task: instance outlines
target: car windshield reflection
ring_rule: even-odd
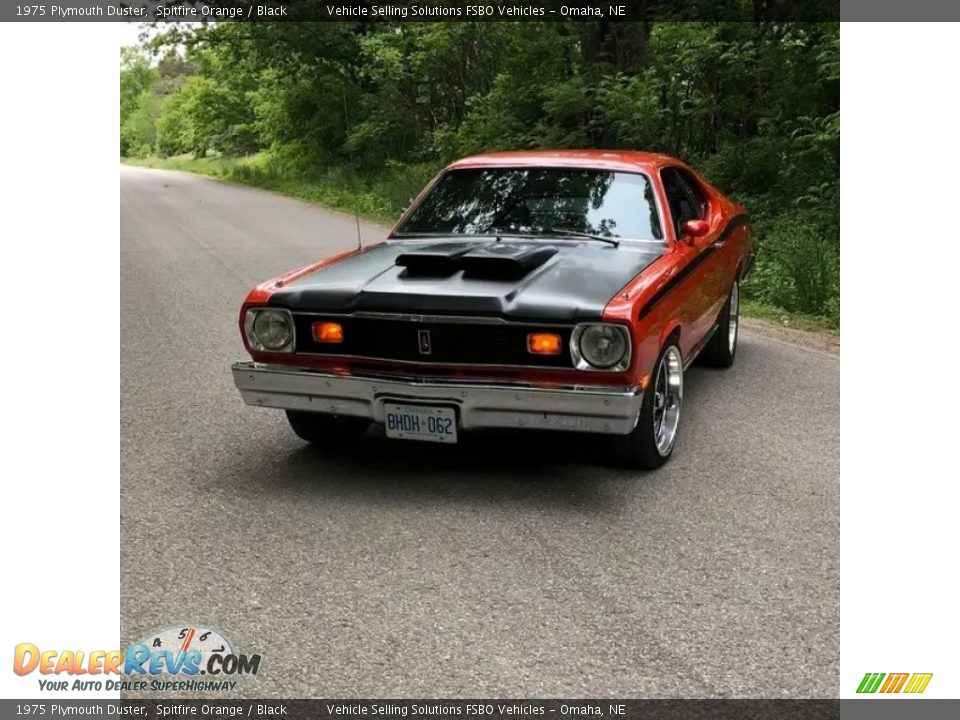
[[[650,180],[643,174],[589,169],[557,168],[477,168],[456,170],[445,173],[396,231],[394,236],[494,236],[509,235],[629,240],[663,240],[663,234]]]

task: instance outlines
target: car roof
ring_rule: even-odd
[[[667,164],[685,165],[680,160],[662,154],[636,151],[618,150],[526,150],[487,153],[475,155],[458,160],[448,165],[446,169],[456,169],[490,167],[570,167],[632,172],[642,171],[653,172]]]

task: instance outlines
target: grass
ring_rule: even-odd
[[[373,175],[362,175],[347,168],[334,168],[306,173],[292,169],[290,165],[266,153],[242,157],[217,157],[195,158],[190,155],[168,157],[124,158],[124,163],[136,166],[186,171],[274,191],[340,210],[358,214],[369,220],[391,225],[413,197],[432,175],[432,168],[388,167],[384,172]]]
[[[792,312],[754,300],[749,300],[741,298],[740,312],[745,316],[753,317],[786,327],[812,332],[821,332],[826,331],[834,333],[839,332],[839,327],[836,322],[829,318]]]
[[[181,170],[274,191],[332,208],[358,214],[365,219],[391,225],[435,171],[433,166],[389,166],[382,172],[372,175],[364,175],[350,169],[338,167],[304,173],[266,152],[244,157],[216,157],[196,158],[191,155],[169,157],[123,158],[123,163],[142,167]],[[800,314],[745,298],[741,302],[741,312],[745,315],[799,330],[818,332],[823,331],[838,332],[838,324],[829,318]]]

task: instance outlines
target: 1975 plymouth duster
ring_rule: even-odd
[[[307,442],[329,444],[362,434],[371,422],[384,424],[387,437],[455,443],[463,430],[498,428],[574,431],[607,435],[620,464],[653,469],[668,460],[676,443],[682,407],[684,370],[696,359],[713,367],[729,367],[734,361],[738,336],[739,283],[750,269],[753,256],[752,230],[743,208],[726,198],[684,163],[664,155],[623,151],[533,151],[484,154],[450,164],[420,193],[384,242],[338,255],[265,282],[250,291],[239,314],[240,331],[252,361],[233,365],[234,380],[246,404],[284,409],[294,432]]]

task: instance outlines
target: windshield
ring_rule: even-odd
[[[450,171],[443,176],[396,231],[395,235],[485,235],[506,234],[557,235],[583,233],[611,238],[661,240],[663,236],[651,185],[647,177],[640,174],[588,169],[556,168],[480,168]]]

